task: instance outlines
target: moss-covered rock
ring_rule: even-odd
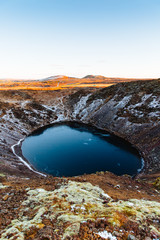
[[[87,182],[80,182],[68,181],[53,191],[47,191],[43,189],[28,189],[27,195],[28,195],[27,199],[23,201],[19,209],[19,217],[11,222],[11,223],[2,233],[1,239],[3,240],[8,239],[9,236],[14,237],[19,240],[26,239],[26,236],[33,236],[39,230],[45,228],[45,222],[48,221],[54,222],[54,228],[56,232],[63,226],[63,232],[61,229],[61,240],[78,234],[81,223],[88,221],[94,222],[98,219],[107,219],[107,221],[111,226],[122,227],[127,221],[136,223],[143,227],[147,227],[149,223],[149,230],[155,228],[155,232],[158,234],[160,230],[158,226],[154,225],[155,221],[160,218],[160,203],[151,201],[132,199],[125,201],[118,201],[116,202],[105,193],[102,189]]]

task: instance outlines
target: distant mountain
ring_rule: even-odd
[[[106,79],[106,77],[99,75],[87,75],[81,79],[85,79],[88,78],[86,79],[90,78],[94,79],[92,78],[97,79]]]
[[[70,77],[63,75],[55,75],[57,76],[52,76],[45,78],[37,80],[40,81],[47,81],[52,80],[62,79],[66,78],[64,79],[69,78],[70,78]]]

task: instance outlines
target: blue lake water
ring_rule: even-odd
[[[22,144],[22,154],[37,170],[56,176],[75,176],[85,174],[94,173],[97,171],[110,171],[118,175],[127,174],[132,175],[136,174],[138,169],[140,169],[142,164],[138,153],[131,145],[119,138],[102,131],[83,125],[76,123],[67,123],[69,124],[56,125],[37,131],[25,139]]]

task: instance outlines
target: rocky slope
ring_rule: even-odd
[[[26,172],[26,168],[13,153],[11,147],[34,130],[45,125],[53,123],[57,121],[79,121],[90,124],[114,133],[124,138],[133,144],[140,152],[145,162],[145,173],[155,173],[160,171],[160,138],[160,83],[159,79],[154,81],[141,81],[129,83],[122,83],[96,91],[90,88],[81,89],[77,91],[76,89],[71,90],[51,91],[0,91],[0,107],[0,117],[1,115],[0,124],[0,158],[2,171],[22,173]]]
[[[134,239],[132,235],[136,236],[136,239],[144,239],[148,236],[152,239],[158,239],[160,232],[160,210],[159,178],[155,182],[154,177],[160,177],[160,80],[142,81],[127,83],[122,83],[96,91],[92,88],[62,90],[58,91],[0,91],[0,159],[1,173],[0,178],[1,210],[0,215],[1,239],[61,239],[69,237],[69,239]],[[22,158],[19,146],[20,141],[34,130],[40,127],[60,121],[80,121],[114,133],[132,143],[141,152],[145,165],[143,174],[138,176],[136,181],[127,176],[118,177],[110,173],[106,172],[71,178],[64,178],[44,177],[40,174]]]
[[[140,152],[145,161],[145,173],[159,172],[160,168],[160,95],[160,80],[156,81],[142,81],[130,83],[124,83],[97,91],[91,94],[86,94],[82,97],[82,93],[81,91],[69,96],[69,106],[72,106],[71,110],[73,119],[77,119],[94,125],[100,128],[105,129],[118,135],[132,143]]]

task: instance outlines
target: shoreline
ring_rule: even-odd
[[[75,121],[64,120],[58,122],[56,121],[53,123],[46,125],[40,127],[32,131],[27,135],[23,138],[21,139],[15,144],[11,146],[12,151],[15,156],[30,170],[35,173],[44,177],[46,177],[50,174],[45,174],[36,170],[33,169],[34,166],[31,165],[27,159],[25,159],[22,153],[21,147],[22,143],[26,137],[31,135],[36,132],[40,130],[46,129],[53,126],[64,124],[80,124],[90,128],[98,130],[103,132],[108,133],[122,139],[124,141],[128,144],[132,146],[138,153],[140,157],[141,164],[141,168],[137,169],[137,173],[130,177],[135,178],[139,176],[139,175],[143,174],[143,171],[145,171],[145,161],[142,156],[142,154],[136,146],[135,146],[124,138],[120,136],[105,129],[99,128],[95,125],[94,125],[80,121],[75,120]],[[18,154],[15,148],[18,147]],[[83,174],[79,176],[83,176],[85,174]],[[122,175],[118,175],[116,176],[120,176]],[[107,171],[106,169],[105,171]]]
[[[23,156],[21,152],[20,156],[21,155],[20,157],[16,152],[15,147],[19,147],[17,148],[21,149],[22,141],[26,138],[22,138],[24,139],[21,139],[15,144],[11,146],[11,149],[13,153],[20,161],[21,162],[30,170],[35,173],[44,177],[47,177],[47,175],[33,169],[29,163],[26,162],[28,161],[26,161],[22,158]]]

